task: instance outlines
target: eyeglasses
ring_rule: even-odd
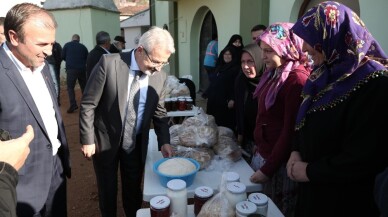
[[[145,52],[145,53],[152,64],[154,64],[155,67],[164,66],[169,64],[168,60],[167,62],[161,62],[155,61],[152,59],[151,58],[148,53],[146,49],[143,48],[143,49]]]

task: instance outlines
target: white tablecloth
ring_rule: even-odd
[[[153,163],[162,158],[162,155],[160,151],[158,151],[156,135],[153,129],[149,131],[149,140],[148,153],[146,158],[146,162],[144,175],[144,179],[143,200],[148,202],[155,196],[162,195],[166,195],[166,188],[161,185],[159,181],[159,177],[153,171]],[[202,186],[209,186],[217,192],[220,182],[221,182],[222,170],[219,166],[214,169],[209,171],[202,170],[198,172],[196,176],[192,185],[187,188],[188,198],[193,198],[195,188]],[[231,168],[227,171],[232,171],[237,172],[240,176],[240,181],[247,186],[246,192],[257,192],[262,190],[262,185],[260,184],[252,183],[249,179],[254,172],[244,159],[242,159],[232,164]]]
[[[269,200],[268,206],[268,210],[267,217],[284,217],[284,216],[272,201],[273,200]],[[139,209],[137,212],[136,217],[150,217],[150,210],[149,208],[145,208],[143,209]],[[187,213],[187,217],[195,217],[193,205],[188,205]]]

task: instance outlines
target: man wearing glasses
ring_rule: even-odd
[[[149,130],[152,120],[158,139],[158,145],[164,157],[172,157],[172,150],[169,144],[170,140],[167,114],[163,104],[165,92],[164,85],[167,75],[162,71],[162,67],[167,64],[171,54],[175,52],[174,42],[169,32],[158,27],[153,27],[142,35],[137,48],[128,52],[118,54],[104,55],[92,72],[84,92],[81,104],[80,119],[80,138],[82,145],[81,149],[85,157],[93,160],[99,194],[101,216],[116,216],[117,199],[117,172],[119,167],[121,176],[123,205],[126,216],[136,216],[136,211],[141,208],[142,199],[141,184],[148,143]],[[135,85],[139,88],[135,91],[132,89]],[[136,118],[132,121],[126,121],[132,117]]]

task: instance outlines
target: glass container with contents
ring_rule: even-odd
[[[180,179],[173,179],[168,182],[167,183],[167,195],[170,199],[171,201],[170,210],[170,214],[175,214],[175,216],[184,217],[188,216],[187,215],[187,197],[186,182]]]
[[[209,187],[205,186],[200,186],[195,189],[194,202],[194,214],[197,216],[199,213],[203,205],[212,197],[214,192],[212,191],[214,190]]]
[[[169,217],[170,215],[170,200],[168,197],[164,196],[154,196],[150,201],[150,209],[151,217]]]

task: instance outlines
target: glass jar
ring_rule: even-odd
[[[185,217],[187,216],[187,197],[186,182],[180,179],[173,179],[168,182],[167,183],[167,195],[170,199],[171,200],[170,211],[170,215],[175,214],[176,216]]]
[[[185,98],[178,98],[178,103],[177,110],[182,111],[186,110],[186,103]]]
[[[205,186],[200,186],[195,189],[194,202],[194,214],[197,216],[199,213],[203,205],[212,197],[214,192],[212,188]]]
[[[165,98],[165,102],[164,100],[165,104],[165,108],[167,112],[170,112],[171,110],[171,105],[172,107],[171,102],[171,98]]]
[[[229,182],[231,183],[227,183],[226,188],[227,189],[226,194],[226,198],[228,199],[230,206],[231,206],[235,209],[236,204],[239,202],[247,200],[246,190],[246,186],[243,183],[239,182]]]
[[[237,203],[235,209],[236,207],[236,217],[246,217],[251,214],[254,214],[256,212],[257,208],[255,204],[249,201],[242,201]]]
[[[150,209],[151,217],[169,217],[170,215],[170,199],[166,196],[155,196],[157,197],[153,197],[150,201]]]
[[[186,98],[186,110],[192,110],[193,108],[193,99],[189,98]]]
[[[178,99],[176,97],[172,97],[174,98],[171,98],[171,111],[177,111],[177,105]]]
[[[265,194],[261,193],[252,193],[248,196],[248,200],[253,203],[257,206],[257,210],[256,213],[261,215],[264,217],[268,216],[267,215],[268,207],[268,198]]]
[[[227,183],[232,182],[238,182],[240,181],[240,177],[238,173],[234,172],[227,172],[226,175],[226,179]]]

